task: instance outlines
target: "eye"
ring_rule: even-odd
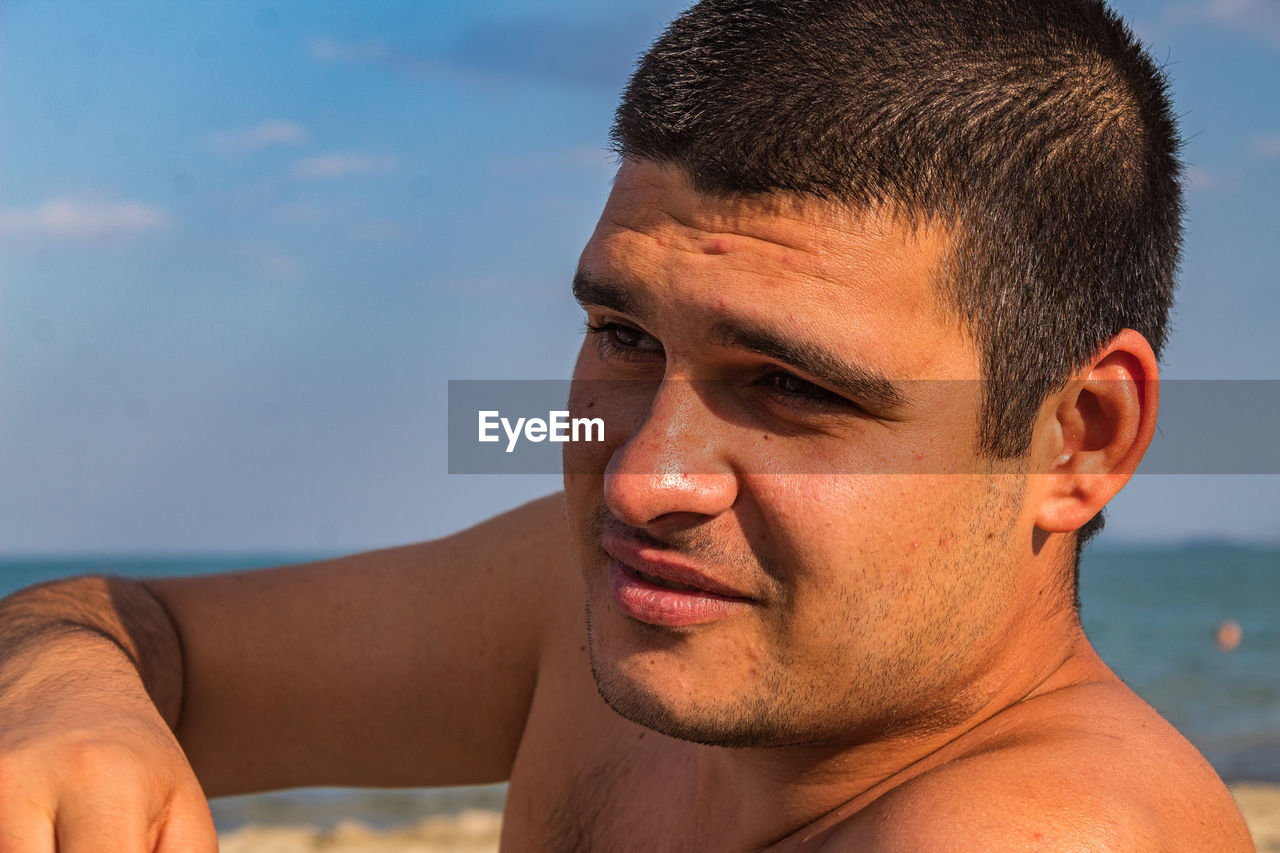
[[[846,398],[793,374],[783,371],[773,371],[762,375],[758,381],[765,391],[775,398],[789,405],[797,405],[825,411],[839,410],[844,411],[862,411],[859,406]]]
[[[587,323],[587,332],[596,339],[599,352],[604,359],[641,360],[663,355],[662,345],[656,339],[644,332],[631,326],[613,321],[597,323]]]

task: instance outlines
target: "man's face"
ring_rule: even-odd
[[[702,197],[672,168],[627,161],[582,257],[575,287],[591,326],[576,366],[572,414],[605,418],[605,442],[566,444],[565,479],[571,529],[585,579],[593,666],[603,697],[625,717],[677,737],[726,745],[780,745],[866,739],[884,732],[943,726],[982,703],[978,679],[1004,651],[1000,642],[1016,615],[1009,605],[1030,539],[1020,475],[987,471],[976,452],[979,400],[977,352],[957,321],[937,301],[935,286],[946,235],[822,203],[784,198],[731,200]]]

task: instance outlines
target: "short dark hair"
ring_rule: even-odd
[[[676,19],[641,60],[618,107],[611,137],[620,156],[678,166],[703,193],[732,196],[783,192],[837,201],[855,208],[887,207],[914,220],[940,221],[954,236],[940,288],[978,344],[986,382],[979,445],[990,458],[1012,458],[1027,453],[1038,406],[1124,327],[1139,331],[1160,353],[1180,254],[1182,209],[1180,144],[1164,76],[1123,22],[1099,0],[703,0]],[[1077,547],[1101,526],[1101,513],[1077,533]]]

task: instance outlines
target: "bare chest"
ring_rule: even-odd
[[[595,853],[660,853],[701,849],[724,849],[713,843],[718,829],[713,815],[700,814],[694,800],[693,773],[684,750],[646,744],[638,737],[635,743],[600,754],[588,749],[562,756],[555,770],[535,779],[512,776],[501,849],[506,853],[521,851],[591,851]],[[646,739],[657,740],[659,736],[649,735]]]

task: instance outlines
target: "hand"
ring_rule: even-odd
[[[16,853],[217,853],[217,839],[206,799],[177,740],[146,693],[135,671],[116,647],[92,637],[66,637],[53,648],[43,648],[7,663],[0,679],[0,852]]]

